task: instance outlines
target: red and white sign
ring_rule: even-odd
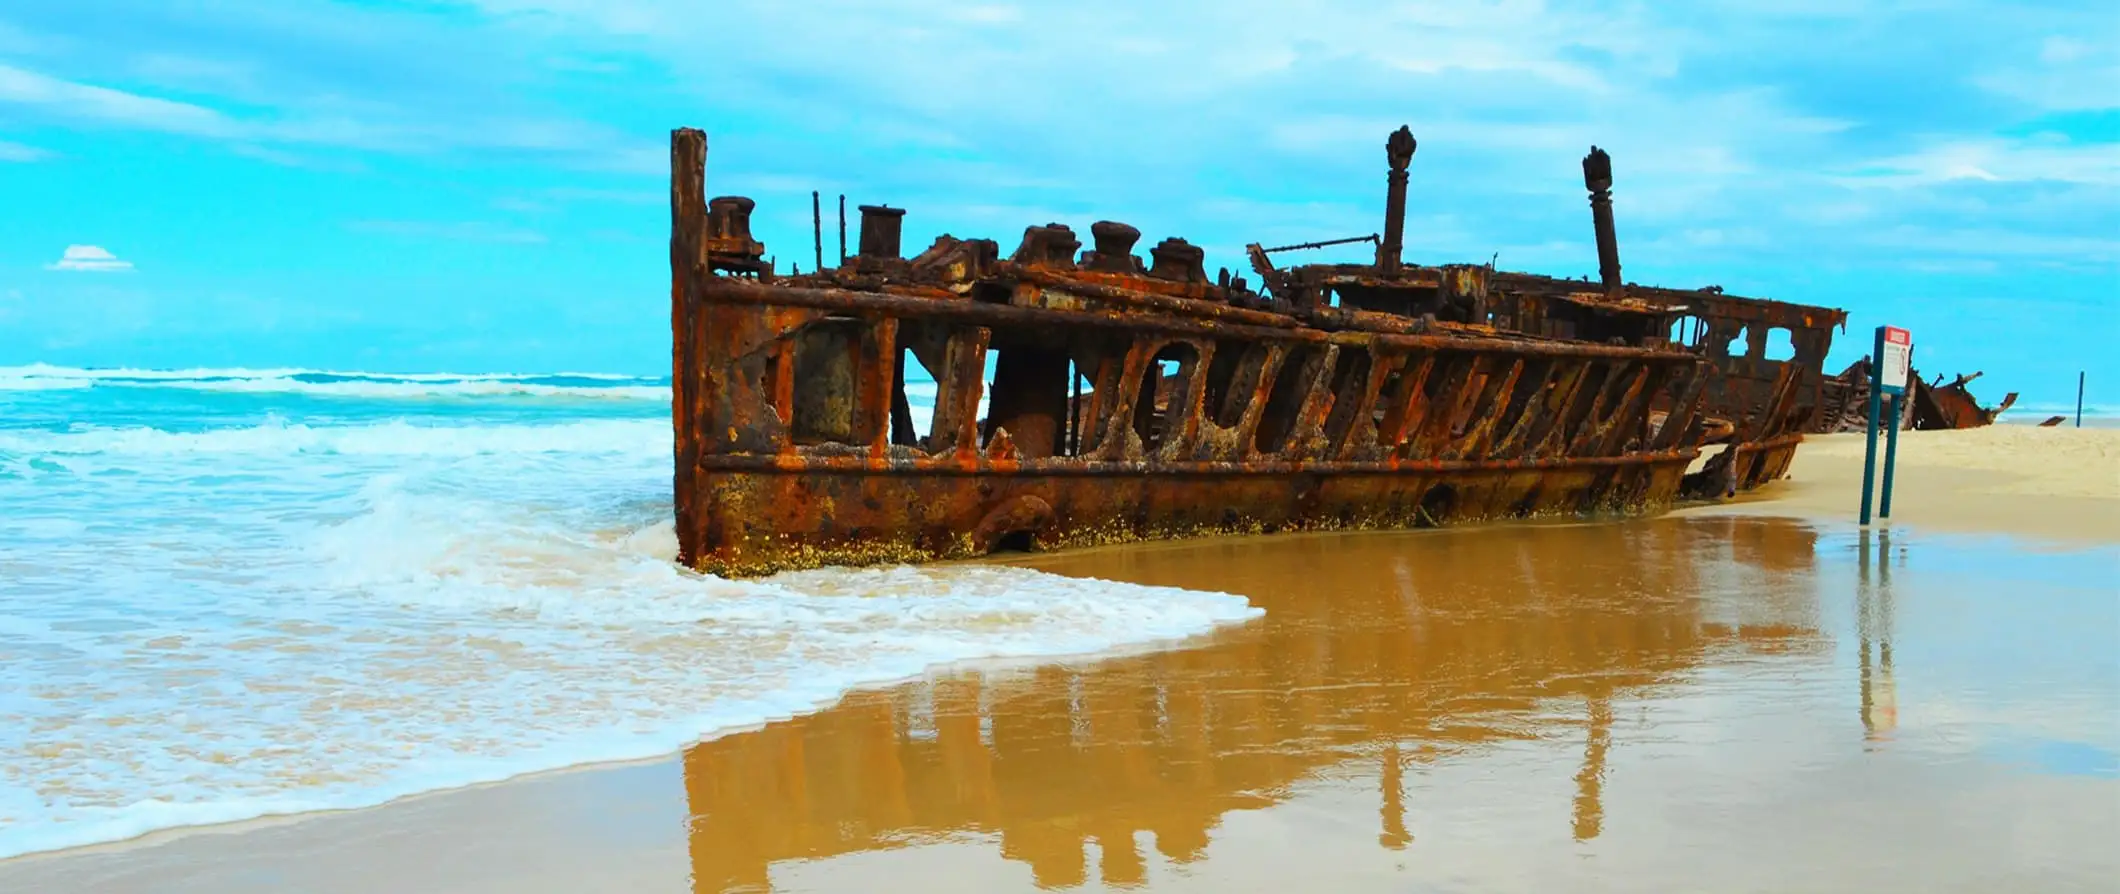
[[[1879,364],[1879,386],[1889,391],[1901,392],[1908,386],[1911,348],[1911,336],[1908,330],[1888,326],[1883,328],[1884,336]]]

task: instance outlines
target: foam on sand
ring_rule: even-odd
[[[398,797],[579,764],[665,755],[704,735],[806,712],[854,688],[914,677],[939,664],[1089,654],[1194,636],[1260,614],[1240,596],[1061,577],[1023,569],[973,566],[813,571],[741,583],[685,572],[671,563],[668,422],[651,418],[474,424],[433,416],[354,425],[275,424],[178,431],[146,426],[0,430],[0,636],[0,857],[133,837],[154,829],[380,803]]]

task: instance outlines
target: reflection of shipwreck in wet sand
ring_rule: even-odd
[[[909,260],[900,250],[903,209],[861,206],[859,252],[832,269],[781,275],[750,232],[751,199],[705,197],[705,134],[673,133],[672,237],[676,499],[681,562],[716,574],[743,575],[801,566],[970,557],[1005,547],[1045,548],[1203,533],[1351,527],[1411,527],[1533,515],[1650,512],[1686,497],[1719,497],[1782,476],[1814,410],[1838,310],[1625,283],[1620,274],[1606,154],[1594,148],[1583,164],[1597,233],[1600,282],[1574,281],[1470,265],[1418,266],[1400,260],[1412,135],[1403,128],[1388,140],[1389,189],[1382,237],[1370,264],[1273,266],[1271,248],[1249,247],[1256,289],[1240,275],[1206,273],[1203,249],[1172,237],[1137,257],[1138,229],[1110,221],[1093,224],[1088,250],[1068,226],[1032,226],[1005,258],[995,241],[944,236]],[[917,365],[937,386],[931,425],[919,431],[906,391]],[[1791,360],[1766,359],[1775,332],[1794,349]],[[1689,476],[1704,447],[1721,451]]]
[[[1572,803],[1551,805],[1551,820],[1580,840],[1600,835],[1616,704],[1646,700],[1728,653],[1819,653],[1828,643],[1802,620],[1815,614],[1812,530],[1780,522],[1723,519],[1664,524],[1543,528],[1431,538],[1301,538],[1199,543],[1039,560],[1037,568],[1158,584],[1242,591],[1269,612],[1264,620],[1195,648],[988,681],[971,674],[851,696],[832,709],[696,745],[684,758],[696,892],[767,891],[773,864],[988,835],[1005,857],[1028,864],[1043,887],[1072,887],[1090,879],[1088,845],[1094,842],[1107,886],[1140,882],[1152,859],[1135,842],[1144,831],[1167,862],[1199,861],[1226,812],[1272,807],[1321,774],[1368,779],[1379,791],[1379,844],[1396,849],[1414,841],[1421,813],[1414,787],[1424,764],[1474,758],[1490,746],[1556,740],[1582,742],[1580,758],[1561,751],[1556,775],[1575,777]],[[1798,584],[1771,587],[1778,595],[1723,608],[1697,596],[1735,576]]]

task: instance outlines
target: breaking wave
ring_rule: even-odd
[[[282,399],[265,421],[201,419],[179,390],[222,382],[270,383],[289,392],[333,384],[302,370],[87,371],[21,366],[0,373],[52,423],[0,433],[0,664],[0,857],[134,837],[154,829],[377,804],[403,796],[579,764],[665,755],[703,737],[808,711],[852,689],[914,677],[942,664],[1093,654],[1191,637],[1259,614],[1239,596],[1072,578],[1003,567],[830,569],[733,582],[678,568],[669,494],[670,426],[661,413],[607,419],[595,404],[537,399],[520,412],[370,394],[354,423],[299,415]],[[388,377],[421,388],[549,383],[553,378],[422,375]],[[129,387],[130,424],[110,424],[99,391]],[[579,376],[556,388],[654,388],[634,378]],[[29,393],[21,382],[87,382],[78,389]]]

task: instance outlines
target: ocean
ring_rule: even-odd
[[[88,370],[38,365],[0,369],[0,707],[0,858],[137,836],[156,829],[378,804],[396,798],[581,764],[668,755],[705,736],[810,711],[854,688],[906,679],[942,664],[1094,653],[1191,637],[1260,615],[1244,597],[985,566],[812,571],[741,583],[685,572],[674,564],[668,379],[604,375],[406,375],[288,369]]]

